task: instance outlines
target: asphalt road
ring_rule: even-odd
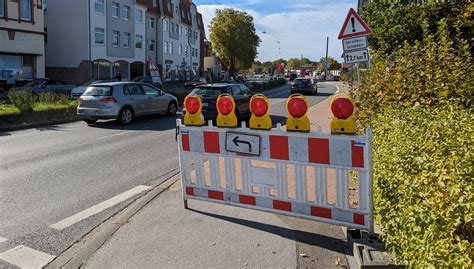
[[[176,117],[148,116],[137,120],[129,126],[119,126],[114,121],[100,122],[94,126],[88,126],[82,122],[78,122],[0,134],[0,260],[1,253],[19,245],[23,245],[53,255],[58,255],[93,228],[126,206],[140,195],[140,190],[155,186],[179,172],[177,148],[175,141],[175,125]],[[286,113],[285,104],[289,92],[289,85],[265,93],[270,99],[272,117],[274,122],[284,122]],[[337,88],[329,83],[320,83],[318,96],[308,96],[309,106],[320,102],[335,92]],[[108,200],[114,197],[120,202]]]

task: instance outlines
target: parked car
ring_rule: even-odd
[[[15,91],[23,91],[28,92],[32,94],[37,94],[46,92],[50,92],[60,94],[65,94],[70,96],[71,91],[77,86],[68,84],[57,80],[47,79],[37,79],[21,87],[17,87]]]
[[[202,101],[202,112],[204,117],[206,121],[211,120],[216,120],[218,113],[216,106],[217,99],[220,94],[227,93],[233,96],[236,106],[235,113],[240,121],[249,118],[251,114],[249,107],[250,100],[253,94],[251,90],[244,85],[240,84],[218,83],[219,84],[207,85],[202,85],[195,88],[191,93],[192,94],[200,96]],[[187,110],[183,109],[183,114],[184,116]]]
[[[185,89],[193,89],[197,86],[205,84],[207,84],[207,80],[204,78],[196,77],[189,81],[186,81],[184,84]]]
[[[164,113],[171,115],[175,115],[178,108],[178,100],[173,96],[162,91],[156,87],[146,83],[128,82],[111,82],[94,84],[89,86],[79,99],[79,105],[77,108],[77,114],[84,119],[84,121],[91,125],[100,119],[115,119],[120,123],[125,125],[131,123],[134,117],[147,114]]]
[[[132,82],[138,82],[150,84],[160,89],[161,90],[163,90],[163,87],[161,82],[154,82],[151,77],[145,77],[141,76],[133,79]]]
[[[299,75],[292,73],[294,74],[290,74],[289,77],[289,81],[291,81],[295,80],[298,76]]]
[[[82,85],[73,89],[71,92],[70,98],[73,99],[79,99],[80,96],[84,93],[88,86],[92,85],[93,84],[108,82],[115,82],[119,80],[117,79],[113,78],[115,79],[93,79],[88,81]]]
[[[293,82],[291,86],[291,94],[296,93],[302,93],[317,94],[317,82],[312,78],[298,78],[293,81]]]

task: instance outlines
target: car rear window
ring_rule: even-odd
[[[111,96],[112,94],[112,87],[104,86],[92,86],[87,88],[83,95],[86,96]]]
[[[296,84],[309,84],[310,82],[310,80],[304,79],[298,79],[293,82]]]
[[[196,95],[203,96],[214,97],[218,97],[221,93],[225,93],[226,91],[225,89],[212,87],[201,87],[193,90],[191,93]]]

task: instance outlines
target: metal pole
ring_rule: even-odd
[[[357,81],[360,82],[360,74],[359,67],[359,63],[357,63]]]
[[[324,65],[325,73],[325,80],[327,80],[328,72],[327,66],[326,64],[328,61],[328,47],[329,37],[327,37],[326,51],[326,55],[325,59],[326,63]]]

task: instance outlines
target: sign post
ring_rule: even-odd
[[[338,39],[342,39],[344,54],[343,53],[344,62],[347,64],[356,64],[357,68],[357,80],[360,81],[359,68],[359,63],[366,62],[370,60],[368,49],[368,44],[367,35],[371,33],[371,30],[354,9],[351,8],[348,13],[345,20],[340,32]]]

